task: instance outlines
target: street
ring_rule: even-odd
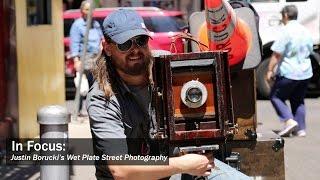
[[[306,99],[305,103],[306,103],[307,110],[306,112],[307,136],[304,138],[293,137],[285,138],[285,176],[287,180],[299,180],[303,179],[308,180],[315,180],[319,179],[320,171],[320,167],[318,163],[320,162],[320,156],[318,155],[320,148],[320,133],[319,135],[320,127],[319,115],[320,105],[320,98],[314,99]],[[268,130],[279,129],[283,126],[279,122],[270,102],[271,101],[265,100],[267,101],[258,101],[257,106],[258,125],[258,130],[261,129]]]

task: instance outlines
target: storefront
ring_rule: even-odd
[[[3,0],[0,5],[0,16],[2,24],[2,28],[0,28],[0,87],[0,100],[0,138],[4,140],[7,136],[23,138],[32,138],[39,135],[39,126],[37,123],[37,112],[40,107],[50,104],[59,104],[64,105],[65,100],[64,89],[63,28],[62,9],[62,1],[48,0]]]

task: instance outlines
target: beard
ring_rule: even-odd
[[[147,65],[145,64],[147,63],[137,63],[135,64],[129,68],[124,71],[126,74],[133,75],[140,75],[145,73]]]
[[[136,62],[130,62],[133,60],[130,60],[130,53],[126,58],[126,60],[127,64],[121,68],[120,66],[120,68],[123,72],[129,75],[133,75],[133,76],[145,74],[148,70],[151,63],[151,57],[152,59],[151,53],[143,54],[145,53],[138,53],[138,55],[142,58]]]

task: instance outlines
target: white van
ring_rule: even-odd
[[[253,6],[259,15],[260,19],[259,24],[259,30],[263,45],[263,59],[261,63],[257,69],[257,86],[259,94],[264,97],[267,97],[270,91],[270,86],[265,79],[267,68],[271,54],[270,48],[275,39],[281,35],[281,28],[284,26],[280,23],[281,17],[280,11],[283,7],[287,5],[293,4],[297,6],[298,10],[298,21],[306,27],[313,34],[314,49],[317,54],[311,58],[314,72],[314,75],[311,80],[308,93],[314,93],[319,94],[320,90],[320,69],[319,60],[320,30],[320,0],[248,0]]]
[[[282,24],[280,23],[281,17],[280,10],[286,5],[293,4],[297,6],[298,10],[298,21],[306,27],[313,35],[314,44],[319,44],[320,41],[319,32],[320,25],[319,24],[320,21],[319,16],[320,0],[249,0],[255,9],[258,13],[260,17],[260,21],[259,25],[261,38],[264,45],[268,43],[273,42],[279,35]]]

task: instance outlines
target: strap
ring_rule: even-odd
[[[192,34],[186,32],[183,32],[179,33],[173,36],[171,40],[170,51],[170,52],[175,53],[177,53],[176,42],[179,39],[183,39],[188,41],[192,41],[196,43],[198,45],[200,52],[205,51],[208,49],[208,46],[202,43],[193,36],[192,35]]]

